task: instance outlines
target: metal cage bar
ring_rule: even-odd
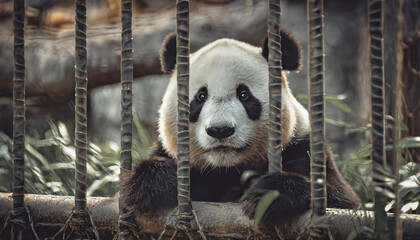
[[[282,62],[281,39],[280,19],[281,13],[280,0],[270,0],[269,3],[268,26],[268,46],[269,52],[268,56],[269,72],[269,121],[268,152],[269,172],[277,172],[282,171],[282,111],[281,113],[282,105]]]
[[[25,129],[26,120],[25,117],[25,68],[24,45],[24,30],[25,8],[25,0],[14,0],[13,20],[14,28],[14,47],[13,51],[14,57],[13,86],[13,160],[14,164],[13,175],[13,203],[12,218],[25,224],[24,193],[24,173]],[[13,224],[12,229],[12,238],[21,240],[23,228]]]
[[[133,122],[132,109],[133,92],[132,94],[133,72],[133,49],[132,26],[132,0],[121,0],[121,21],[122,25],[121,40],[121,143],[120,166],[120,180],[123,173],[132,170],[132,126]],[[123,224],[129,219],[128,211],[123,206],[123,193],[120,185],[119,200],[119,239],[130,239],[130,230],[127,224]]]
[[[177,165],[178,187],[178,209],[180,214],[189,213],[191,212],[190,199],[190,173],[189,152],[190,148],[189,143],[190,140],[189,135],[189,68],[189,8],[190,4],[188,0],[177,0],[176,9],[177,7],[177,25],[176,29],[177,33],[176,41],[177,47],[177,54],[176,58],[177,66],[177,79],[178,101],[178,132],[177,136],[178,146]]]
[[[75,129],[76,165],[76,170],[75,177],[76,181],[75,198],[75,213],[85,212],[86,208],[86,200],[87,178],[86,168],[87,154],[87,86],[88,82],[87,75],[87,50],[86,31],[87,27],[86,22],[86,0],[76,0],[76,8],[75,43],[75,99]]]
[[[325,92],[324,77],[325,73],[324,34],[323,0],[308,0],[307,12],[309,29],[309,71],[308,75],[310,127],[311,125],[310,138],[310,146],[311,160],[310,164],[311,172],[311,195],[312,219],[324,215],[326,211],[326,157],[324,152],[325,138]]]
[[[383,190],[386,188],[386,184],[383,178],[383,173],[386,167],[385,152],[385,123],[384,92],[384,79],[383,56],[384,47],[383,46],[383,0],[369,0],[368,6],[369,14],[370,49],[371,75],[371,93],[372,129],[372,147],[373,179],[372,183],[374,192],[375,214],[375,230],[377,235],[384,234],[386,229],[386,213],[384,209],[386,202],[386,198],[383,194]]]

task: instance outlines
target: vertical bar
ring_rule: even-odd
[[[374,192],[375,229],[377,236],[380,236],[385,233],[386,227],[386,213],[384,209],[386,204],[386,198],[382,193],[386,186],[381,173],[385,168],[386,164],[385,157],[385,138],[384,97],[384,80],[383,57],[383,0],[369,0],[368,8],[369,12],[370,49],[371,72],[372,96],[371,94],[372,108],[372,143],[373,147],[372,151],[373,171],[373,181],[372,183]]]
[[[280,0],[270,0],[269,3],[268,28],[268,46],[269,52],[268,56],[269,72],[269,133],[268,150],[269,172],[278,172],[282,171],[282,134],[281,130],[282,122],[281,110],[282,106],[282,61],[280,20],[281,15]]]
[[[176,58],[177,62],[177,78],[178,100],[178,146],[177,165],[178,187],[178,201],[179,213],[191,213],[190,200],[190,177],[189,148],[189,86],[189,0],[177,0],[177,42],[177,54]]]
[[[394,118],[394,122],[392,132],[392,156],[393,174],[395,175],[396,181],[394,185],[395,202],[394,211],[394,220],[393,225],[394,232],[392,238],[398,240],[402,240],[402,222],[400,216],[401,212],[400,211],[400,198],[399,185],[400,181],[399,170],[399,148],[400,130],[398,125],[399,121],[399,106],[398,101],[400,97],[399,94],[402,81],[403,67],[402,65],[403,61],[403,51],[402,47],[403,35],[403,10],[404,0],[397,0],[396,3],[397,6],[395,19],[397,23],[397,32],[396,41],[394,47],[396,50],[396,66],[391,70],[396,71],[391,80],[392,81],[392,85],[390,97],[390,102],[391,114]]]
[[[75,177],[76,181],[75,200],[75,213],[86,212],[86,198],[87,180],[86,171],[87,149],[87,85],[88,81],[87,76],[87,59],[86,36],[86,0],[76,0],[76,14],[75,18],[76,22],[75,29],[75,84],[76,82],[75,91],[76,95],[75,104],[75,129],[76,165],[76,170]]]
[[[324,67],[325,63],[324,44],[324,25],[323,0],[308,0],[308,9],[309,37],[309,81],[309,109],[311,126],[310,137],[311,169],[311,193],[312,219],[324,215],[326,211],[326,157],[324,153],[325,133],[325,90],[324,79],[325,71]]]
[[[132,0],[121,0],[121,19],[122,23],[121,44],[121,112],[122,121],[121,124],[121,144],[120,167],[120,180],[123,173],[132,170],[132,125],[133,121],[132,110],[132,102],[133,96],[132,92],[133,72],[133,50],[132,27]],[[120,223],[119,228],[120,228],[119,239],[128,239],[130,233],[126,225]],[[127,210],[123,206],[123,192],[120,187],[119,200],[119,208],[120,214],[119,218],[122,219],[123,215],[127,213]]]
[[[13,96],[13,157],[14,163],[13,180],[13,205],[12,216],[25,222],[23,213],[25,212],[24,207],[24,161],[25,125],[26,121],[25,116],[25,69],[24,46],[24,30],[25,8],[25,0],[14,0],[13,22],[14,26],[14,55]],[[12,239],[22,239],[22,228],[17,225],[13,225],[12,230]]]

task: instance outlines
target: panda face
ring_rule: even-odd
[[[200,51],[193,55],[191,59],[190,86],[190,123],[192,144],[193,148],[191,152],[196,154],[197,158],[210,166],[233,166],[241,163],[243,154],[249,151],[256,142],[257,135],[261,133],[261,122],[266,122],[268,109],[268,82],[267,64],[257,48],[244,47],[242,43],[231,40],[220,40],[211,48]]]
[[[269,96],[268,87],[268,69],[266,47],[259,48],[231,39],[220,39],[202,48],[190,56],[190,79],[189,88],[190,110],[190,161],[193,167],[204,169],[218,167],[244,166],[249,167],[260,166],[267,162],[267,155],[268,101]],[[176,159],[177,153],[177,85],[175,63],[176,48],[175,43],[175,37],[170,35],[164,43],[161,60],[163,70],[167,72],[173,72],[160,109],[159,128],[160,141],[168,154]],[[291,93],[287,83],[287,72],[283,72],[282,117],[282,125],[283,131],[282,138],[284,146],[296,135],[306,134],[308,130],[308,122],[307,111],[296,100]],[[287,49],[283,49],[283,56],[292,56],[282,60],[284,69],[291,70],[299,66],[298,49],[293,38],[282,33],[282,46],[291,46]]]

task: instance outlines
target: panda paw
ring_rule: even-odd
[[[266,193],[271,190],[276,190],[279,192],[279,196],[274,200],[266,210],[261,221],[265,224],[279,224],[289,220],[295,216],[299,216],[310,209],[310,183],[302,177],[297,175],[286,173],[272,173],[259,177],[254,183],[245,193],[241,199],[240,202],[245,215],[252,219],[254,218],[256,208],[259,202]]]
[[[141,162],[131,171],[123,174],[122,180],[124,197],[124,202],[127,208],[135,211],[139,213],[149,212],[171,208],[177,206],[177,167],[175,161],[171,159],[154,156],[147,160]]]

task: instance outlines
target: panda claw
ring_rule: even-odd
[[[294,217],[299,216],[310,209],[310,183],[305,179],[297,175],[286,173],[272,173],[260,177],[256,181],[244,194],[240,201],[244,214],[253,220],[256,208],[259,202],[266,193],[271,190],[277,190],[280,194],[274,200],[266,210],[261,221],[265,224],[280,224],[292,219]]]

